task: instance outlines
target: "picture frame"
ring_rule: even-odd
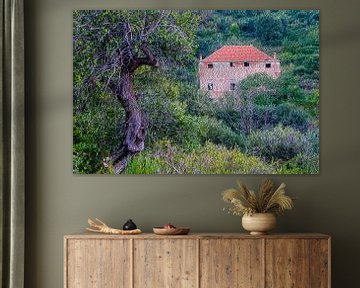
[[[0,23],[1,37],[1,57],[0,74],[1,90],[0,109],[1,113],[0,126],[0,139],[1,143],[0,154],[0,169],[2,174],[0,180],[0,225],[0,256],[1,260],[0,275],[0,283],[8,287],[24,287],[24,256],[25,224],[25,117],[24,76],[24,29],[23,6],[22,0],[6,0],[1,2],[1,19]]]
[[[320,17],[319,10],[231,10],[121,9],[111,10],[102,9],[98,10],[73,10],[73,174],[113,174],[117,175],[222,174],[293,174],[298,175],[319,174],[320,166],[319,135],[320,69],[319,65]]]

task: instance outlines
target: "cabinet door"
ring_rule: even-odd
[[[207,288],[209,287],[214,288],[258,288],[263,287],[264,283],[263,242],[259,239],[204,239],[200,241],[200,287]]]
[[[140,239],[134,241],[134,288],[172,288],[176,287],[181,288],[188,288],[197,287],[197,277],[198,273],[197,264],[197,245],[198,241],[193,239]]]
[[[330,240],[326,239],[312,239],[310,242],[310,288],[326,288],[330,287],[330,281],[331,283],[330,274],[331,266],[330,259]]]
[[[308,287],[309,281],[309,240],[303,239],[266,239],[266,288],[286,288],[290,287],[295,288],[301,288]]]
[[[66,252],[67,264],[65,279],[65,288],[127,288],[131,287],[131,249],[130,240],[115,240],[101,239],[97,240],[93,239],[68,239]]]

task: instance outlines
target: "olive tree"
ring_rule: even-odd
[[[74,101],[80,96],[83,104],[78,107],[86,106],[86,100],[100,89],[105,93],[110,93],[116,97],[125,111],[125,132],[117,149],[113,151],[109,161],[113,166],[116,174],[122,173],[132,156],[144,149],[148,126],[148,122],[145,111],[141,110],[138,100],[141,91],[134,91],[134,79],[138,68],[145,65],[155,68],[165,64],[169,66],[171,64],[180,65],[191,58],[194,52],[195,34],[198,17],[196,13],[189,11],[157,10],[79,10],[74,12],[74,31],[73,35],[74,57]]]

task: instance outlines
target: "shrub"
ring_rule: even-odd
[[[319,131],[318,127],[312,127],[304,136],[305,141],[304,142],[303,151],[282,165],[280,168],[281,173],[286,174],[318,174],[319,172],[320,161],[319,156]]]
[[[318,174],[319,172],[319,155],[317,154],[301,153],[297,155],[297,156],[290,160],[281,167],[280,168],[281,174]]]
[[[181,137],[181,132],[179,136],[180,125],[185,116],[185,110],[187,106],[176,100],[172,100],[165,95],[159,94],[154,94],[152,95],[147,95],[141,102],[143,110],[146,111],[146,115],[149,121],[148,138],[147,140],[150,145],[155,142],[162,138],[167,137],[172,138],[175,142],[179,142],[179,138]]]
[[[285,103],[278,105],[274,110],[273,121],[272,119],[273,124],[277,124],[281,123],[285,126],[290,126],[298,130],[302,131],[306,131],[308,128],[310,115],[305,111],[304,110],[297,107],[293,104],[289,103]]]
[[[269,125],[274,104],[278,101],[276,93],[276,81],[266,74],[258,73],[248,77],[239,83],[239,87],[234,94],[227,96],[220,100],[216,114],[216,118],[223,120],[225,124],[232,128],[235,132],[240,133],[249,134],[252,130],[262,128]]]
[[[287,24],[285,18],[281,18],[277,15],[269,11],[262,11],[254,17],[244,17],[241,29],[245,33],[249,36],[255,38],[259,39],[263,45],[269,46],[273,46],[280,45],[281,43],[280,39],[284,38],[287,32]]]
[[[279,125],[275,127],[267,130],[258,130],[250,133],[247,139],[247,147],[250,155],[251,154],[266,158],[269,161],[275,159],[288,160],[294,157],[298,154],[304,151],[304,147],[306,140],[302,133],[290,127],[286,127]]]
[[[209,94],[200,90],[199,90],[197,86],[192,86],[188,85],[183,87],[181,92],[180,99],[182,102],[186,103],[187,109],[186,107],[186,112],[191,115],[198,116],[215,116],[216,105],[217,106],[213,99],[209,97]]]
[[[189,171],[194,174],[262,174],[266,174],[274,172],[273,168],[254,156],[248,156],[242,153],[237,149],[227,149],[224,147],[207,142],[202,148],[187,155],[184,159],[184,165],[187,169]]]
[[[161,160],[156,158],[149,155],[145,152],[142,152],[132,158],[128,165],[123,173],[126,174],[158,174],[160,173],[160,169],[164,164]]]
[[[271,165],[267,164],[254,156],[248,156],[236,149],[230,149],[208,142],[201,148],[188,152],[166,141],[158,141],[153,151],[143,152],[136,156],[130,162],[124,173],[141,174],[217,174],[265,174],[276,173],[276,170]]]
[[[244,135],[239,132],[235,132],[222,122],[215,119],[206,117],[203,117],[198,119],[200,126],[202,126],[201,130],[206,131],[202,138],[202,144],[208,141],[217,144],[230,148],[236,147],[244,149],[245,147],[245,139]]]
[[[88,103],[81,111],[77,111],[74,105],[73,126],[73,173],[86,174],[98,173],[103,167],[103,159],[109,156],[113,150],[120,144],[124,133],[123,128],[119,123],[124,123],[125,116],[122,107],[117,103],[117,99],[111,95],[98,95],[89,98]],[[101,98],[100,100],[96,98]]]

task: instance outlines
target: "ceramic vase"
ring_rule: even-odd
[[[248,215],[243,215],[242,220],[242,225],[245,230],[249,231],[251,235],[262,235],[275,228],[276,224],[276,218],[274,214],[270,213],[254,213],[256,214]]]

